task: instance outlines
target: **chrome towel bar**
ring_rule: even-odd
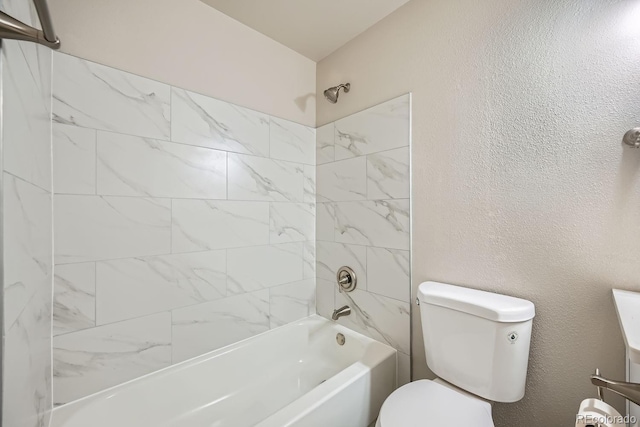
[[[38,43],[56,50],[60,47],[60,42],[58,38],[55,34],[50,14],[46,0],[34,0],[34,4],[41,24],[42,30],[29,26],[5,13],[0,11],[0,38],[28,41]]]

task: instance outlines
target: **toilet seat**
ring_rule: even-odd
[[[486,401],[435,381],[421,380],[404,385],[392,393],[385,401],[380,411],[376,427],[494,427],[491,412],[491,404]]]

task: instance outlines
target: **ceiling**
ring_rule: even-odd
[[[229,16],[279,42],[315,61],[319,61],[409,1],[408,0],[243,0],[202,0],[202,1]]]

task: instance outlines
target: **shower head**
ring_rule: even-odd
[[[343,89],[346,94],[350,91],[350,83],[345,83],[347,84],[341,84],[337,86],[332,87],[324,91],[324,95],[327,100],[331,103],[333,104],[337,103],[339,95],[339,92],[341,88]]]

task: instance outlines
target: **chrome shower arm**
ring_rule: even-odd
[[[599,375],[591,375],[591,381],[593,385],[609,390],[621,396],[638,405],[640,405],[640,383],[619,382],[607,379]]]

